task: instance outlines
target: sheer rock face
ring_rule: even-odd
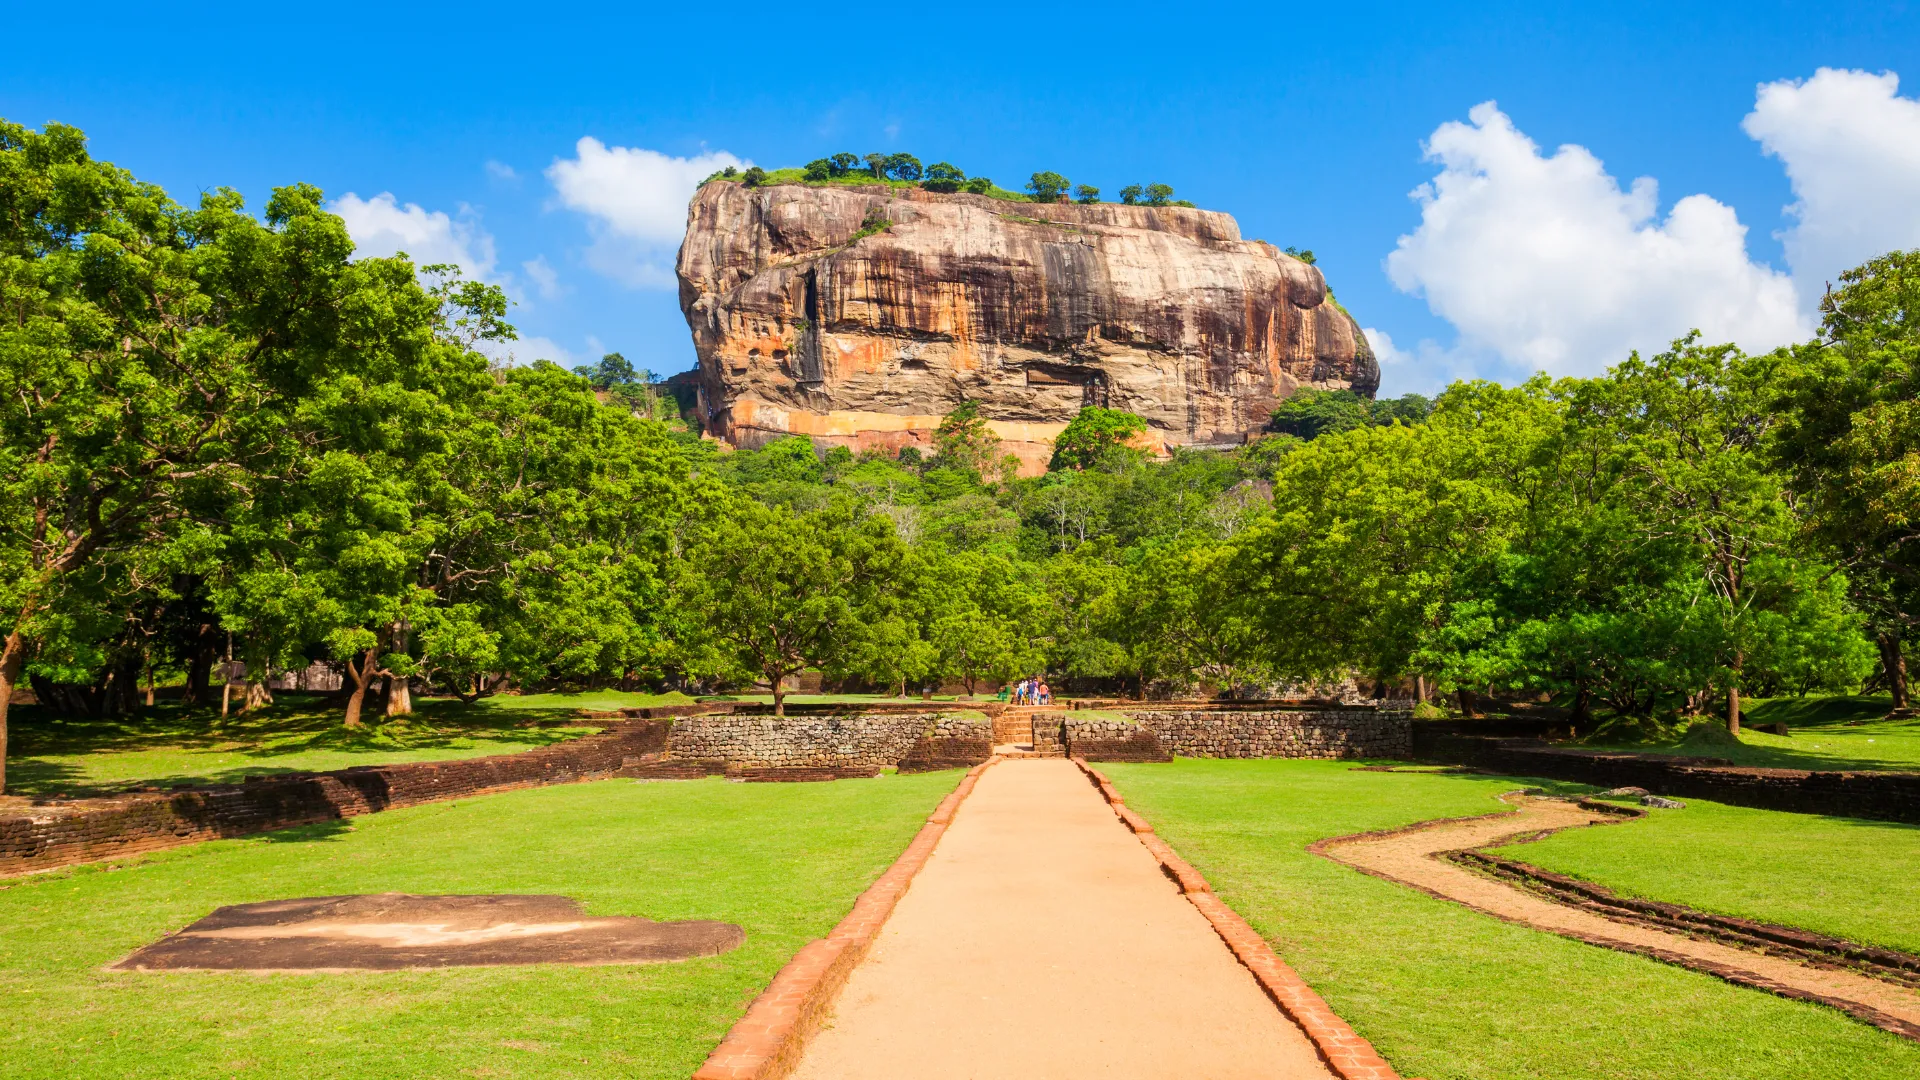
[[[1176,207],[1015,203],[966,194],[789,185],[753,189],[717,180],[696,193],[678,263],[680,298],[698,353],[699,412],[708,433],[747,448],[790,434],[807,434],[820,446],[926,446],[943,415],[971,399],[1028,472],[1044,468],[1053,438],[1084,404],[1128,410],[1147,419],[1150,446],[1239,444],[1261,429],[1275,405],[1298,387],[1349,388],[1370,397],[1378,385],[1378,366],[1355,321],[1331,301],[1320,271],[1260,241],[1244,241],[1229,214]]]

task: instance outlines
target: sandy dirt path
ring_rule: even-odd
[[[1849,971],[1809,966],[1792,960],[1617,921],[1551,901],[1513,885],[1472,872],[1434,857],[1437,853],[1496,845],[1517,835],[1620,820],[1616,816],[1584,810],[1569,802],[1508,795],[1505,800],[1519,808],[1516,814],[1418,826],[1405,831],[1322,842],[1314,848],[1326,857],[1523,925],[1604,946],[1650,955],[1790,996],[1819,998],[1871,1021],[1875,1012],[1896,1021],[1890,1030],[1905,1024],[1920,1032],[1920,992]]]
[[[1061,759],[1007,760],[987,771],[840,995],[832,1018],[810,1043],[795,1075],[810,1080],[1005,1078],[1322,1078],[1330,1075],[1301,1031],[1276,1009],[1199,913],[1182,896],[1074,766]]]

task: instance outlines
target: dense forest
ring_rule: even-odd
[[[0,612],[0,740],[10,689],[29,679],[53,705],[102,712],[136,709],[161,685],[204,703],[226,658],[244,666],[252,703],[267,672],[329,660],[346,672],[345,723],[409,711],[411,690],[474,696],[511,686],[773,684],[800,670],[892,691],[1041,671],[1135,691],[1250,688],[1347,677],[1405,685],[1424,699],[1461,690],[1517,689],[1561,695],[1575,712],[1718,713],[1737,726],[1740,696],[1884,685],[1905,706],[1903,647],[1919,604],[1920,253],[1889,254],[1847,274],[1824,301],[1821,338],[1760,356],[1686,337],[1654,358],[1625,357],[1602,378],[1454,384],[1431,402],[1302,390],[1275,414],[1270,436],[1231,452],[1182,450],[1159,462],[1130,447],[1138,417],[1090,408],[1061,436],[1045,476],[1019,478],[971,403],[955,408],[926,452],[820,454],[803,438],[730,453],[691,432],[658,389],[618,363],[579,375],[548,363],[502,368],[474,347],[513,336],[500,290],[402,257],[353,259],[353,240],[312,186],[278,188],[257,218],[227,189],[190,208],[89,154],[78,130],[0,125]]]

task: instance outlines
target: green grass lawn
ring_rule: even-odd
[[[1644,744],[1596,742],[1596,748],[1720,757],[1748,766],[1821,770],[1920,771],[1920,719],[1892,721],[1882,719],[1891,707],[1888,697],[1852,696],[1765,699],[1754,701],[1747,709],[1739,746],[1694,746],[1675,742]],[[1786,722],[1793,734],[1783,737],[1752,730],[1752,725]]]
[[[1625,894],[1686,905],[1718,913],[1795,926],[1874,945],[1920,954],[1920,826],[1744,808],[1688,798],[1686,810],[1654,810],[1645,819],[1607,827],[1564,831],[1541,841],[1498,849],[1502,855],[1604,885]]]
[[[579,709],[610,710],[624,706],[684,703],[691,700],[679,694],[650,696],[607,691],[573,695],[496,696],[467,705],[451,699],[422,699],[413,716],[388,722],[374,715],[364,730],[351,731],[342,726],[342,712],[305,695],[281,694],[275,705],[248,715],[219,716],[217,709],[185,709],[171,702],[124,718],[60,717],[40,707],[22,706],[10,710],[11,741],[7,773],[8,793],[34,795],[63,791],[79,793],[146,783],[160,784],[233,782],[250,775],[329,770],[355,766],[479,756],[530,749],[598,729],[589,724],[564,727],[522,726],[569,718]]]
[[[813,784],[609,781],[519,791],[386,812],[339,823],[161,852],[112,869],[86,868],[0,883],[0,994],[15,1005],[0,1041],[0,1075],[23,1077],[639,1077],[684,1080],[797,948],[829,931],[860,891],[892,863],[959,772]],[[419,893],[554,893],[579,899],[590,914],[727,920],[746,929],[746,944],[722,956],[668,964],[585,967],[537,966],[350,974],[128,973],[102,970],[132,951],[229,903],[390,890]]]
[[[1406,1076],[1442,1080],[1712,1080],[1771,1080],[1775,1078],[1906,1078],[1920,1075],[1920,1047],[1827,1009],[1732,986],[1714,978],[1505,923],[1306,853],[1311,841],[1434,818],[1496,812],[1495,794],[1516,787],[1516,781],[1430,773],[1365,773],[1339,762],[1267,760],[1178,760],[1170,764],[1102,764],[1127,799],[1320,993]]]

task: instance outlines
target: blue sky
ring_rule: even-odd
[[[1617,4],[1578,14],[1519,4],[1015,7],[954,5],[687,5],[561,10],[519,4],[363,9],[202,5],[160,18],[150,6],[92,5],[85,30],[53,5],[8,16],[16,38],[49,46],[12,50],[0,76],[0,116],[35,127],[54,119],[84,128],[95,152],[189,200],[212,186],[235,186],[257,207],[274,184],[311,181],[335,198],[392,196],[396,215],[413,204],[519,298],[514,319],[539,350],[563,349],[577,361],[611,348],[662,374],[691,367],[694,357],[672,288],[645,273],[660,244],[620,233],[614,211],[562,196],[548,170],[579,157],[579,139],[682,158],[723,151],[764,165],[795,164],[835,151],[905,150],[1012,186],[1042,168],[1113,191],[1130,182],[1165,182],[1200,205],[1234,213],[1246,235],[1313,249],[1345,307],[1394,346],[1384,391],[1425,390],[1456,374],[1517,378],[1533,367],[1583,374],[1691,321],[1756,347],[1805,325],[1806,285],[1863,246],[1920,246],[1920,167],[1889,134],[1920,114],[1920,17],[1910,4]],[[1422,205],[1408,195],[1448,168],[1455,183],[1436,194],[1437,217],[1391,274],[1386,258],[1422,228]],[[1814,79],[1821,67],[1853,71],[1783,94],[1772,111],[1743,131],[1761,84]],[[1422,149],[1446,122],[1456,123],[1451,163],[1429,160]],[[1878,198],[1891,207],[1866,224],[1840,220]],[[1677,201],[1701,192],[1722,210],[1698,202],[1670,221]],[[1515,150],[1523,136],[1539,146],[1540,168]],[[1907,74],[1899,93],[1867,74]],[[1637,177],[1656,179],[1657,193],[1629,194]],[[1597,158],[1552,156],[1571,143]]]

